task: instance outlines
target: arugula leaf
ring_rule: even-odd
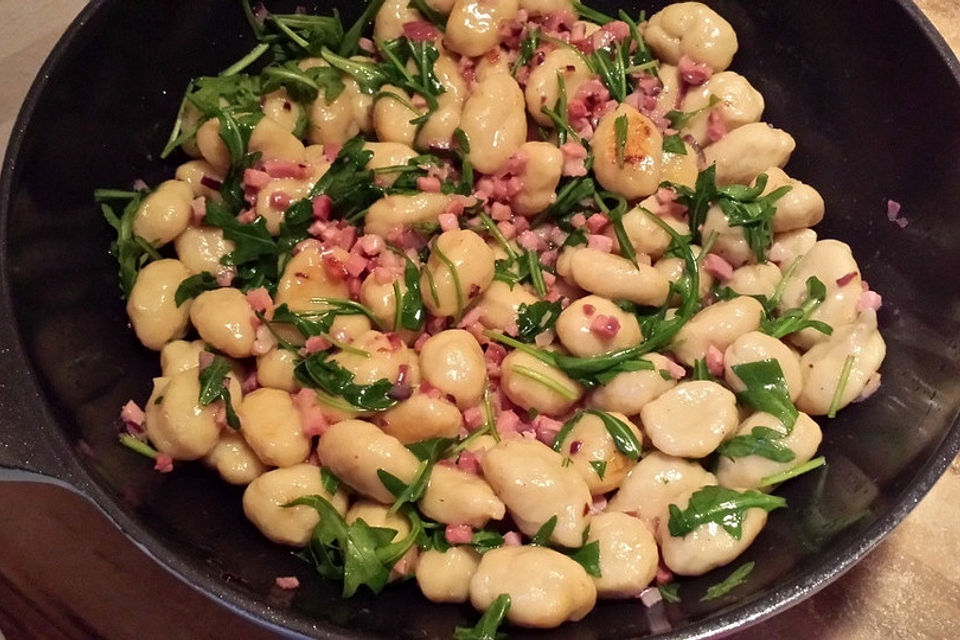
[[[534,29],[528,29],[524,38],[520,44],[519,54],[511,69],[511,74],[516,77],[518,70],[529,63],[540,44],[542,30],[538,27]]]
[[[772,219],[776,211],[774,203],[791,190],[792,186],[784,185],[765,195],[760,195],[765,187],[768,179],[766,174],[760,174],[756,179],[755,187],[747,187],[743,185],[730,185],[718,188],[717,192],[720,197],[718,203],[726,217],[730,226],[742,226],[744,236],[759,262],[766,263],[765,255],[773,240]]]
[[[630,261],[634,267],[639,268],[634,246],[625,229],[623,219],[628,207],[627,201],[621,196],[612,192],[602,191],[594,195],[594,200],[601,210],[606,213],[611,222],[618,242],[618,246],[621,256]],[[613,198],[616,202],[613,208],[608,207],[604,199]]]
[[[711,586],[707,589],[706,594],[699,600],[703,602],[714,600],[722,597],[726,595],[735,588],[743,584],[754,568],[756,562],[750,561],[740,566],[721,582]]]
[[[419,459],[434,462],[444,457],[447,452],[453,445],[457,444],[458,439],[454,438],[437,437],[412,443],[405,446]]]
[[[422,460],[409,484],[403,483],[400,479],[383,469],[376,470],[378,477],[386,488],[397,498],[390,508],[390,513],[394,513],[402,506],[407,503],[415,503],[423,497],[427,487],[432,469],[433,463],[428,460]]]
[[[593,72],[597,74],[610,93],[612,98],[619,102],[624,102],[628,93],[627,69],[630,65],[630,53],[631,39],[627,38],[624,42],[615,41],[602,48],[593,51],[587,58],[588,64]]]
[[[410,6],[418,11],[425,19],[433,24],[443,33],[446,27],[447,17],[442,13],[431,6],[424,0],[410,0]]]
[[[339,216],[352,224],[357,224],[367,209],[383,195],[383,189],[376,184],[374,171],[366,168],[374,153],[364,148],[365,140],[358,135],[346,142],[329,168],[319,180],[315,183],[308,196],[309,201],[321,195],[326,195],[330,197]]]
[[[701,228],[705,221],[711,202],[717,198],[716,175],[716,164],[712,164],[698,173],[694,189],[681,184],[665,182],[661,186],[673,189],[677,194],[676,201],[687,208],[689,227],[691,234],[691,243],[697,243],[701,242]]]
[[[552,109],[545,105],[541,106],[541,112],[550,119],[557,134],[557,145],[562,146],[571,138],[581,142],[581,136],[573,129],[569,123],[568,110],[568,99],[565,81],[561,72],[557,70],[556,75],[558,87],[558,97]]]
[[[628,134],[628,120],[626,114],[616,117],[614,122],[615,134],[615,148],[618,167],[622,169],[624,165],[625,157],[625,152]]]
[[[219,286],[214,276],[208,272],[203,272],[190,276],[182,281],[175,292],[175,302],[177,307],[181,306],[186,300],[193,298],[206,291],[217,289]]]
[[[375,594],[379,593],[387,584],[392,566],[423,536],[423,523],[413,509],[404,509],[404,515],[411,521],[411,532],[404,538],[394,542],[397,531],[389,528],[371,527],[361,518],[348,525],[336,509],[321,495],[302,496],[282,506],[289,508],[302,505],[314,508],[321,516],[303,556],[313,563],[319,574],[330,579],[343,580],[342,596],[346,598],[354,595],[360,586],[366,586]]]
[[[737,394],[738,400],[748,404],[756,410],[771,414],[781,421],[789,433],[792,429],[799,414],[791,399],[783,373],[778,361],[772,358],[760,361],[733,365],[731,369],[747,388]]]
[[[321,479],[324,490],[331,495],[334,495],[340,487],[341,483],[340,479],[327,468],[322,466],[321,471]]]
[[[200,392],[198,399],[200,405],[205,407],[218,400],[223,400],[228,426],[235,430],[239,430],[242,425],[232,405],[231,396],[227,384],[226,375],[231,372],[230,362],[223,357],[216,355],[209,366],[199,371]]]
[[[633,432],[624,422],[609,413],[593,409],[585,409],[578,412],[562,426],[555,438],[553,449],[559,453],[562,449],[562,444],[573,428],[583,416],[589,414],[598,417],[613,440],[618,450],[632,460],[638,460],[642,452],[642,445]]]
[[[329,298],[317,299],[322,300],[325,305],[330,305],[323,309],[307,311],[291,311],[286,303],[280,305],[274,311],[273,318],[268,322],[293,325],[304,338],[328,334],[333,323],[337,317],[347,315],[364,315],[369,318],[373,318],[373,312],[355,301]]]
[[[498,532],[490,530],[475,530],[470,543],[478,553],[482,554],[493,549],[503,546],[504,542],[503,536]]]
[[[759,486],[764,487],[775,485],[803,474],[827,464],[824,456],[820,456],[786,471],[761,478]]]
[[[145,457],[155,460],[158,456],[159,452],[146,442],[129,433],[121,433],[118,437],[121,444],[135,452]]]
[[[362,34],[373,20],[385,1],[383,0],[369,0],[365,9],[357,20],[343,36],[342,40],[339,41],[339,47],[338,51],[341,56],[347,56],[354,55],[357,51],[360,38]]]
[[[589,463],[596,473],[599,479],[602,480],[604,479],[607,463],[605,460],[591,460]]]
[[[531,538],[529,544],[533,546],[546,546],[557,525],[558,519],[557,515],[554,515],[546,521]]]
[[[839,410],[843,395],[849,380],[849,377],[855,360],[855,356],[851,354],[846,357],[828,409],[827,417],[832,419],[836,416],[836,412]]]
[[[785,436],[780,432],[767,427],[758,426],[753,428],[750,434],[737,436],[722,443],[717,449],[718,453],[732,460],[754,455],[782,463],[789,462],[795,459],[795,453],[779,441]]]
[[[596,382],[600,385],[605,385],[612,381],[619,373],[647,370],[651,371],[655,369],[653,363],[647,360],[641,359],[635,360],[627,360],[619,363],[607,370],[594,376]]]
[[[292,100],[307,104],[311,103],[317,99],[322,88],[325,100],[329,103],[336,99],[342,92],[345,86],[339,71],[331,67],[317,66],[301,70],[296,61],[292,60],[281,64],[268,66],[260,73],[260,90],[264,95],[284,87]]]
[[[528,343],[533,343],[538,335],[554,327],[559,316],[562,311],[562,305],[560,299],[553,302],[543,300],[531,304],[521,303],[518,308],[517,326],[518,332],[518,339]]]
[[[662,151],[666,153],[671,153],[679,155],[687,155],[686,146],[682,138],[678,133],[663,137]]]
[[[405,291],[399,301],[399,323],[403,328],[413,331],[420,331],[423,327],[426,320],[426,313],[423,305],[420,287],[420,271],[412,259],[404,254],[405,261],[404,277]]]
[[[599,11],[585,5],[578,0],[574,0],[573,5],[573,10],[581,17],[589,21],[602,26],[616,19]]]
[[[571,388],[560,381],[542,372],[532,368],[516,364],[511,365],[512,372],[527,378],[544,386],[566,399],[572,401],[576,401],[580,395],[575,388]]]
[[[596,577],[601,577],[599,540],[595,540],[565,554],[572,559],[581,564],[589,575]]]
[[[135,283],[140,269],[153,259],[159,259],[159,255],[149,242],[133,233],[133,222],[145,196],[146,192],[129,192],[101,189],[94,191],[94,200],[100,204],[103,216],[117,233],[117,239],[111,243],[110,252],[117,260],[119,285],[124,298],[128,297]],[[125,203],[122,214],[118,218],[109,202]]]
[[[556,200],[543,212],[537,216],[531,224],[534,229],[545,221],[561,219],[571,214],[580,207],[580,202],[592,198],[596,190],[596,184],[590,176],[581,176],[570,179],[559,188]]]
[[[715,379],[710,373],[704,358],[695,360],[692,379],[698,381],[707,380],[707,381]]]
[[[498,596],[485,611],[477,625],[470,628],[456,627],[453,636],[454,640],[501,640],[507,637],[505,633],[497,632],[506,617],[511,605],[511,596],[505,593]]]
[[[753,490],[742,492],[714,485],[701,488],[691,496],[687,507],[683,511],[675,504],[669,504],[669,519],[668,526],[671,536],[678,537],[686,536],[702,525],[713,523],[720,526],[735,539],[740,540],[742,535],[742,523],[747,511],[752,508],[761,508],[768,512],[777,508],[786,507],[786,501],[783,497],[769,495]]]
[[[326,359],[328,355],[326,352],[318,352],[301,359],[294,368],[296,379],[304,386],[319,389],[333,396],[343,397],[354,408],[365,411],[383,411],[395,405],[398,401],[389,395],[394,383],[384,377],[369,385],[359,385],[353,382],[354,374],[340,365],[335,361]]]
[[[827,335],[831,335],[833,330],[831,326],[823,322],[809,319],[811,315],[822,303],[826,297],[826,288],[822,281],[811,275],[806,282],[807,297],[800,307],[787,310],[777,318],[773,319],[767,318],[761,324],[760,330],[778,339],[795,332],[808,328],[813,328]]]
[[[464,293],[461,284],[458,270],[456,266],[445,254],[439,247],[438,242],[434,241],[431,246],[431,255],[435,255],[446,267],[450,275],[456,296],[456,312],[454,316],[454,324],[458,323],[462,316],[465,306]],[[436,293],[434,296],[435,303],[439,304]],[[425,270],[429,274],[430,270]],[[435,288],[435,285],[430,285]]]
[[[680,582],[670,582],[670,583],[662,585],[658,587],[660,593],[663,600],[668,603],[678,603],[682,601],[679,595]]]

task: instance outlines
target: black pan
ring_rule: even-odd
[[[111,236],[91,199],[94,187],[126,187],[137,177],[153,184],[173,174],[174,163],[156,161],[188,78],[222,69],[253,46],[238,3],[159,0],[101,0],[90,3],[56,47],[29,93],[10,142],[0,188],[0,285],[0,464],[7,478],[50,480],[72,487],[98,505],[131,539],[181,578],[237,612],[291,636],[446,638],[454,626],[476,618],[468,607],[431,605],[408,583],[381,596],[340,600],[336,585],[305,579],[288,609],[272,608],[266,599],[276,575],[309,574],[292,554],[265,541],[242,516],[239,492],[199,466],[179,465],[173,474],[159,475],[141,458],[116,444],[118,408],[129,398],[145,399],[157,357],[140,347],[127,324],[107,246]],[[960,251],[960,67],[929,23],[906,0],[816,0],[748,1],[720,0],[710,3],[736,27],[742,47],[733,67],[748,77],[767,99],[766,119],[796,136],[798,149],[788,170],[821,191],[829,206],[819,233],[849,242],[871,287],[885,295],[880,320],[888,346],[881,390],[874,398],[823,424],[828,467],[792,482],[784,492],[792,508],[778,511],[744,558],[758,562],[740,601],[697,602],[704,588],[726,574],[724,570],[684,584],[684,603],[665,608],[676,637],[703,637],[744,627],[800,601],[842,574],[897,525],[943,472],[960,447]],[[651,619],[639,603],[603,603],[583,621],[550,633],[551,637],[620,638],[650,634]],[[887,198],[901,202],[909,224],[904,230],[886,219]],[[357,2],[321,3],[340,6],[347,20],[360,11]]]

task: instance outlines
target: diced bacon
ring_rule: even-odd
[[[593,33],[590,39],[590,45],[594,51],[601,49],[614,42],[620,42],[627,38],[630,34],[629,26],[625,22],[619,21],[613,21],[604,25],[598,30]]]
[[[731,264],[719,255],[711,253],[706,255],[703,264],[704,270],[722,282],[728,281],[733,276],[733,268]]]
[[[706,352],[705,357],[707,367],[710,374],[716,377],[722,377],[724,374],[724,353],[712,344],[710,344]]]
[[[373,274],[375,282],[382,285],[392,283],[397,277],[397,275],[389,269],[382,267],[378,267],[374,269]]]
[[[662,81],[656,76],[644,73],[637,80],[636,85],[638,89],[647,95],[656,96],[662,92]]]
[[[458,70],[466,83],[470,91],[472,91],[476,82],[476,72],[474,59],[468,56],[460,56],[458,63]]]
[[[538,251],[541,247],[542,241],[536,234],[531,231],[525,231],[518,237],[518,242],[522,248],[531,251]]]
[[[444,211],[446,213],[458,217],[463,213],[466,207],[463,197],[453,197],[448,203]]]
[[[648,587],[640,591],[639,598],[645,607],[650,608],[661,602],[663,599],[662,595],[658,588],[654,587]]]
[[[277,346],[277,340],[266,324],[261,324],[256,330],[254,343],[251,348],[251,354],[255,356],[260,356],[264,355]]]
[[[204,196],[200,196],[191,200],[191,223],[195,226],[199,226],[203,224],[206,213],[206,199]]]
[[[237,215],[236,218],[237,222],[244,224],[250,224],[258,217],[254,209],[246,209]]]
[[[899,202],[892,200],[887,200],[887,215],[888,219],[892,222],[896,220],[899,216],[901,209],[901,205]]]
[[[244,394],[247,394],[261,387],[260,386],[256,372],[257,371],[253,371],[246,377],[241,385],[241,389]]]
[[[838,287],[843,287],[850,283],[857,275],[857,272],[853,271],[846,274],[840,278],[836,279],[836,283]]]
[[[497,222],[497,227],[506,240],[511,240],[515,238],[517,234],[517,229],[516,225],[507,221]]]
[[[521,148],[512,155],[511,155],[502,171],[503,174],[511,174],[515,176],[523,174],[529,161],[529,157],[525,150]]]
[[[584,213],[578,213],[571,217],[571,224],[575,229],[579,229],[585,227],[587,219]]]
[[[479,307],[474,307],[463,316],[457,326],[460,328],[465,328],[470,326],[479,322],[482,312]]]
[[[688,84],[696,86],[704,84],[713,74],[713,69],[708,65],[704,63],[699,63],[688,56],[683,55],[678,64],[678,70],[683,80]]]
[[[610,253],[613,248],[613,239],[604,235],[590,234],[587,239],[587,244],[588,248],[595,249],[603,252]]]
[[[260,287],[246,292],[246,299],[251,308],[256,311],[271,319],[274,306],[273,300],[265,287]]]
[[[583,176],[587,174],[584,161],[588,154],[582,144],[575,142],[568,142],[563,145],[560,148],[564,158],[564,164],[562,170],[562,175],[569,176]]]
[[[558,249],[553,249],[540,254],[540,262],[545,266],[550,267],[554,267],[556,263],[558,256]]]
[[[667,370],[671,377],[675,380],[681,379],[686,375],[686,371],[683,366],[668,358],[667,361]]]
[[[368,256],[372,257],[381,253],[385,247],[385,242],[381,236],[374,234],[366,234],[358,240],[359,249]]]
[[[420,551],[418,546],[414,545],[404,553],[404,554],[394,565],[391,569],[391,576],[404,577],[412,573],[415,569],[419,557]]]
[[[300,585],[298,578],[294,576],[279,576],[275,578],[275,583],[280,589],[287,590],[292,590],[297,589]]]
[[[590,515],[598,515],[604,512],[607,506],[608,502],[606,497],[602,494],[594,497],[590,509]]]
[[[245,187],[253,190],[258,191],[270,183],[272,177],[265,171],[249,168],[244,170],[243,179],[243,183]]]
[[[420,191],[434,193],[440,193],[442,189],[441,181],[436,177],[425,176],[417,178],[417,187]]]
[[[159,452],[156,457],[155,461],[154,470],[160,473],[169,473],[173,471],[173,459],[169,453]]]
[[[333,202],[331,197],[326,194],[322,194],[316,197],[315,197],[312,203],[312,211],[314,219],[324,221],[329,220],[333,209]]]
[[[509,531],[503,535],[504,541],[504,546],[522,546],[522,539],[520,534],[516,531]]]
[[[707,136],[711,142],[716,142],[723,138],[727,133],[726,123],[723,119],[722,114],[718,109],[712,109],[709,113],[708,117]]]
[[[858,301],[858,311],[864,311],[868,309],[877,310],[882,306],[882,299],[881,295],[874,291],[868,290],[862,293]]]
[[[132,433],[141,433],[145,419],[145,413],[134,400],[130,400],[121,408],[120,416],[121,420]]]
[[[446,526],[445,533],[445,538],[449,544],[468,544],[472,541],[473,531],[469,524],[450,524]]]
[[[448,213],[443,213],[438,216],[438,222],[442,231],[450,231],[459,229],[459,223],[458,219],[455,215]]]
[[[285,210],[290,205],[291,199],[289,195],[282,191],[276,191],[270,195],[269,201],[270,207],[278,211]]]
[[[597,314],[591,322],[590,329],[591,333],[603,339],[611,339],[616,336],[620,329],[620,325],[619,320],[615,317],[602,314]]]
[[[490,213],[492,219],[498,221],[509,221],[513,216],[511,208],[507,205],[500,202],[495,202],[491,204]]]
[[[310,176],[310,168],[304,163],[300,163],[286,160],[272,159],[264,162],[264,170],[271,178],[286,178],[305,179]]]
[[[325,143],[323,146],[323,154],[326,160],[332,163],[336,159],[340,152],[342,148],[343,144],[333,143]]]
[[[322,263],[326,273],[331,279],[339,281],[346,280],[348,274],[342,261],[332,254],[329,253],[322,256]]]
[[[879,388],[881,384],[881,375],[879,372],[875,372],[867,381],[864,388],[852,402],[857,403],[865,400],[874,394]]]
[[[545,283],[548,288],[554,285],[557,279],[556,276],[548,271],[544,271],[542,275]]]
[[[496,428],[498,433],[503,437],[515,434],[518,432],[520,425],[520,420],[515,412],[507,410],[502,410],[497,414],[496,421]]]
[[[303,432],[307,437],[311,437],[324,434],[327,429],[329,424],[323,413],[321,406],[317,401],[315,390],[305,388],[291,395],[294,406],[300,411]]]
[[[600,213],[596,213],[587,218],[586,225],[591,234],[599,234],[610,222],[609,218],[605,215]]]
[[[671,571],[667,569],[662,563],[658,565],[657,571],[655,576],[655,580],[658,585],[663,585],[668,583],[673,580],[673,575]]]
[[[457,468],[464,472],[476,475],[480,475],[480,467],[479,460],[475,454],[469,451],[462,451],[457,461]]]
[[[419,20],[402,23],[402,28],[404,37],[413,42],[420,42],[435,41],[439,36],[439,32],[433,24],[424,20]]]
[[[538,440],[547,445],[552,447],[557,435],[563,426],[562,422],[543,415],[537,415],[531,423],[534,429]]]
[[[595,313],[596,309],[595,305],[589,304],[585,304],[581,307],[583,311],[586,316],[591,316]]]
[[[351,253],[344,266],[347,272],[353,277],[358,277],[368,268],[369,260],[358,253]]]
[[[463,417],[464,423],[468,431],[474,431],[482,426],[484,422],[484,418],[482,410],[478,406],[466,408],[462,413]]]
[[[358,42],[358,47],[363,51],[369,54],[376,54],[376,48],[374,42],[369,38],[365,37],[361,37]]]

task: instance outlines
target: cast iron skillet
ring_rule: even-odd
[[[90,3],[51,54],[25,102],[6,157],[0,195],[2,244],[0,314],[0,464],[7,478],[57,481],[87,496],[135,542],[180,578],[236,611],[290,636],[427,638],[448,636],[454,625],[476,619],[468,607],[430,605],[411,584],[387,590],[383,596],[340,600],[337,586],[306,578],[290,605],[271,606],[268,596],[275,575],[310,575],[309,568],[286,551],[267,543],[242,516],[239,493],[197,465],[179,465],[174,474],[160,476],[141,458],[116,445],[118,408],[129,398],[145,400],[158,358],[136,343],[118,296],[114,263],[105,251],[111,237],[90,197],[94,187],[125,187],[138,177],[154,184],[172,175],[176,161],[156,161],[188,78],[222,69],[253,45],[236,3],[102,0]],[[827,468],[794,481],[784,491],[791,509],[778,511],[743,559],[758,562],[739,598],[699,604],[703,589],[729,573],[729,568],[685,583],[683,604],[669,606],[655,623],[637,602],[602,604],[582,622],[551,632],[551,637],[616,638],[643,636],[672,625],[675,637],[703,637],[752,624],[809,596],[848,569],[900,521],[940,475],[960,447],[960,284],[960,215],[960,67],[931,26],[907,0],[797,0],[770,2],[720,0],[710,3],[736,27],[742,47],[734,65],[766,96],[766,119],[792,133],[799,143],[789,173],[819,188],[829,206],[820,234],[849,242],[870,285],[885,296],[880,319],[888,347],[880,393],[824,425]],[[886,199],[900,200],[910,225],[903,230],[886,220]],[[359,3],[338,2],[346,19],[353,20]]]

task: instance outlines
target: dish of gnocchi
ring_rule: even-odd
[[[245,516],[267,539],[295,550],[321,577],[342,582],[344,598],[411,579],[433,603],[470,603],[482,616],[475,627],[455,629],[456,638],[494,638],[501,624],[547,629],[584,618],[602,599],[638,599],[649,610],[689,597],[734,599],[756,564],[737,560],[763,530],[770,512],[789,506],[776,487],[830,463],[817,455],[825,420],[878,390],[885,345],[876,324],[882,296],[870,289],[846,243],[816,235],[827,206],[817,190],[784,172],[796,141],[764,119],[764,99],[748,79],[729,69],[739,46],[735,30],[723,17],[699,2],[680,2],[655,13],[606,14],[571,0],[372,0],[352,26],[334,16],[274,13],[261,4],[242,3],[258,44],[230,68],[189,82],[163,157],[183,157],[170,181],[94,194],[117,237],[112,248],[131,326],[142,345],[160,353],[160,372],[147,399],[123,406],[121,442],[168,474],[181,462],[200,461],[241,490]],[[718,582],[702,594],[684,594],[682,578],[720,570]],[[279,589],[297,589],[299,576],[277,576]]]

